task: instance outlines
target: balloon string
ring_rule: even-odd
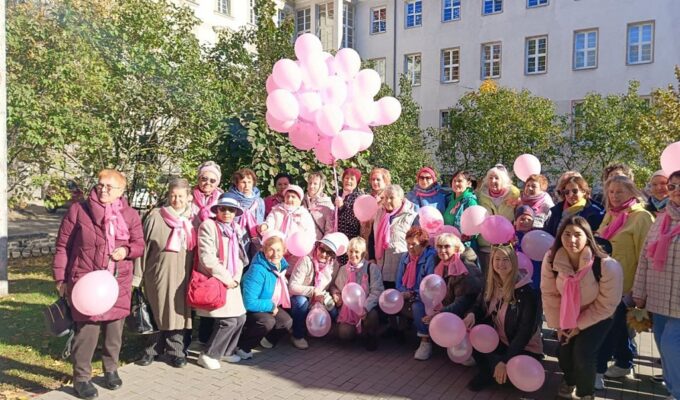
[[[336,198],[339,197],[338,180],[336,168],[336,163],[333,163],[334,182],[336,194]],[[334,216],[334,231],[337,232],[338,230],[338,207],[335,207]]]

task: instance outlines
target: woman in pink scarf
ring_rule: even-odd
[[[196,228],[204,221],[209,218],[214,218],[215,214],[210,211],[211,207],[215,204],[220,196],[224,192],[219,188],[221,177],[221,167],[211,160],[199,165],[197,174],[198,182],[197,186],[193,189],[192,196],[193,197],[191,211],[192,222]]]
[[[175,367],[180,368],[186,365],[186,354],[184,350],[184,329],[192,329],[191,308],[186,304],[184,296],[177,296],[177,293],[185,293],[187,278],[190,274],[196,242],[195,233],[190,220],[190,187],[187,179],[173,179],[168,186],[167,199],[168,205],[153,209],[144,221],[145,246],[144,256],[136,260],[133,283],[134,288],[142,286],[154,316],[158,332],[148,336],[146,349],[137,364],[144,366],[151,364],[157,356],[167,353],[171,358],[170,363]]]
[[[338,335],[341,340],[352,340],[359,334],[363,334],[365,347],[369,351],[377,350],[377,340],[379,324],[378,299],[384,289],[379,267],[366,259],[366,241],[360,237],[355,237],[349,241],[347,252],[348,261],[344,266],[340,267],[332,284],[330,290],[335,305],[339,310],[338,321]],[[342,296],[342,291],[347,284],[352,282],[360,285],[367,297],[362,312],[358,313],[343,305]]]
[[[564,374],[564,379],[559,388],[558,397],[563,398],[571,398],[575,387],[578,397],[592,399],[595,388],[597,354],[613,324],[613,315],[621,301],[623,282],[623,274],[620,264],[604,252],[596,242],[589,224],[584,217],[573,215],[564,219],[559,228],[552,248],[544,258],[541,268],[541,287],[543,310],[548,327],[558,330],[558,338],[561,344],[558,357],[560,367]]]
[[[520,205],[525,205],[529,206],[533,209],[534,213],[533,228],[542,228],[550,215],[550,209],[555,205],[551,197],[547,192],[549,181],[544,175],[535,174],[529,176],[525,182],[521,197]]]

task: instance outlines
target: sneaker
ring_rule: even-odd
[[[219,360],[212,358],[208,356],[204,353],[203,353],[198,357],[197,364],[207,369],[212,370],[216,370],[221,368],[221,365]]]
[[[575,386],[569,385],[563,380],[560,384],[558,391],[558,398],[565,399],[572,399],[573,397],[573,393],[575,389]]]
[[[230,363],[237,363],[241,361],[241,357],[235,353],[231,355],[226,355],[221,358],[221,360]]]
[[[633,369],[629,368],[622,368],[615,365],[611,365],[603,375],[609,378],[618,378],[625,377],[631,374]]]
[[[461,363],[459,364],[467,367],[471,367],[476,365],[476,363],[475,359],[471,356],[469,358]]]
[[[291,337],[291,341],[294,347],[301,350],[305,350],[309,347],[308,343],[305,338],[299,338]],[[265,347],[264,344],[263,347]],[[265,340],[267,339],[262,339]]]
[[[604,378],[604,374],[601,374],[597,373],[595,379],[594,386],[596,390],[603,390],[605,387]]]
[[[243,360],[246,360],[254,358],[253,357],[252,351],[249,351],[247,352],[239,348],[237,348],[234,353],[234,354],[238,356]]]
[[[419,346],[414,355],[414,359],[424,361],[424,360],[428,360],[431,356],[432,350],[432,344],[428,341],[421,341],[420,345]]]
[[[266,349],[270,349],[274,347],[274,343],[273,345],[266,337],[263,337],[260,342],[260,346]]]

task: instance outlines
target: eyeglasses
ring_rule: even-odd
[[[119,190],[124,188],[122,187],[117,187],[107,184],[106,185],[100,183],[95,186],[97,190],[102,191],[103,191],[105,188],[107,192],[111,192],[113,190]]]
[[[226,206],[218,206],[217,209],[217,211],[222,212],[227,212],[236,213],[236,209],[232,207]]]
[[[202,176],[198,179],[202,182],[209,182],[212,184],[213,184],[217,183],[217,179],[206,177],[208,176]]]
[[[421,180],[433,180],[433,177],[431,176],[419,176],[418,179]]]
[[[318,249],[318,251],[325,254],[329,256],[333,256],[335,255],[333,251],[323,246],[319,246]]]
[[[568,196],[570,193],[574,195],[578,194],[580,191],[580,189],[575,188],[573,189],[566,189],[561,191],[561,194],[564,196]]]
[[[436,248],[439,249],[447,249],[452,248],[452,245],[448,244],[444,244],[446,245],[436,245]]]
[[[680,190],[680,184],[668,184],[667,187],[668,191],[673,192],[671,191]]]

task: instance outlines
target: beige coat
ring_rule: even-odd
[[[394,282],[399,264],[402,257],[407,251],[406,239],[405,238],[407,232],[412,226],[418,215],[412,202],[404,198],[404,205],[402,210],[392,218],[390,225],[390,242],[387,249],[385,249],[383,258],[376,261],[377,265],[381,268],[383,281]],[[378,227],[381,219],[387,213],[382,206],[377,212],[373,222],[374,229]]]
[[[224,236],[220,232],[219,236],[222,240],[225,251],[225,263],[220,263],[218,256],[219,249],[216,240],[218,233],[217,224],[212,220],[206,220],[200,226],[198,234],[199,271],[209,276],[213,276],[221,281],[226,285],[234,280],[240,283],[242,277],[244,265],[247,261],[243,248],[239,246],[240,250],[237,259],[236,273],[234,277],[227,271],[226,264],[229,246],[229,238]],[[238,317],[246,313],[239,284],[236,288],[227,289],[226,300],[226,304],[222,307],[211,311],[201,310],[196,311],[197,315],[216,318]],[[242,229],[237,226],[239,237],[243,237],[244,233]]]
[[[577,328],[583,330],[603,320],[612,316],[621,300],[623,284],[623,272],[619,263],[610,256],[601,260],[601,277],[598,283],[591,269],[580,281],[580,293],[581,309],[577,322]],[[545,255],[541,269],[541,286],[543,309],[548,326],[552,328],[559,328],[561,298],[564,288],[565,278],[575,273],[565,249],[561,247],[557,252],[552,263],[549,260],[551,253]],[[588,247],[582,252],[579,262],[579,270],[585,267],[592,257],[592,253]]]
[[[290,295],[299,295],[311,298],[314,292],[315,274],[313,263],[310,256],[305,256],[299,260],[297,264],[293,268],[289,280],[289,289]],[[333,276],[338,266],[336,261],[331,266],[324,268],[320,275],[320,290],[327,291]]]
[[[151,307],[157,327],[161,330],[178,330],[191,328],[191,309],[186,303],[186,286],[191,273],[193,254],[183,246],[179,252],[170,252],[164,251],[168,238],[173,230],[165,222],[161,216],[160,209],[156,208],[150,212],[144,222],[145,247],[143,256],[136,260],[134,271],[133,286],[143,285],[144,292]],[[175,213],[170,207],[171,212]]]
[[[314,222],[316,234],[316,239],[318,240],[322,239],[325,234],[332,233],[334,230],[334,206],[330,198],[330,197],[324,195],[313,198],[306,196],[303,201],[303,205],[309,212]]]

